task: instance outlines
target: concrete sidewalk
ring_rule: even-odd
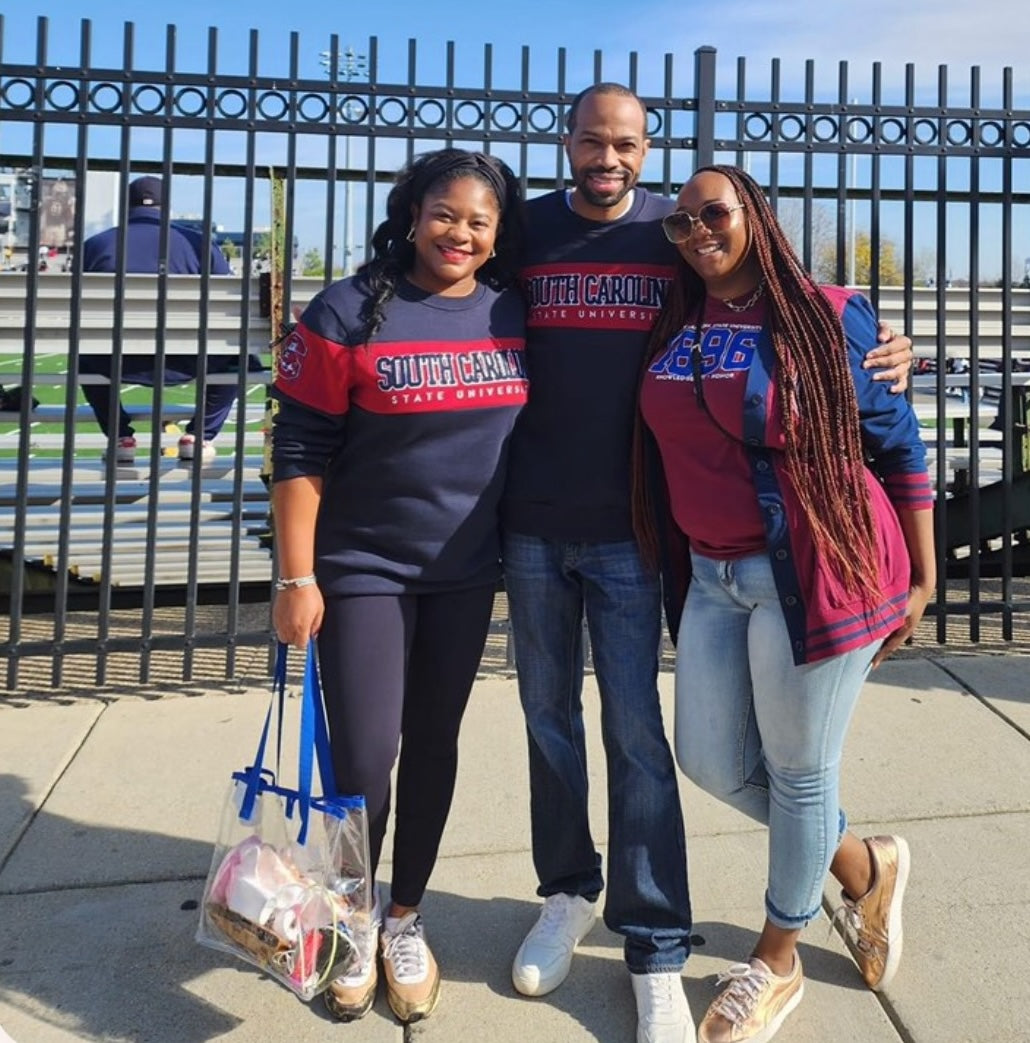
[[[216,688],[201,696],[94,698],[0,698],[0,1031],[19,1043],[89,1041],[176,1043],[326,1040],[522,1043],[632,1043],[636,1016],[619,940],[599,923],[582,946],[566,984],[547,998],[518,998],[510,983],[510,958],[539,909],[530,857],[525,739],[514,679],[495,673],[479,680],[464,726],[457,798],[424,909],[428,934],[445,977],[441,1002],[431,1019],[406,1029],[395,1022],[381,994],[368,1018],[346,1027],[329,1020],[319,1000],[308,1006],[262,974],[193,942],[197,909],[230,772],[248,761],[266,705],[266,691]],[[776,1037],[786,1043],[960,1043],[1022,1043],[1030,1038],[1030,977],[1024,971],[1030,942],[1030,656],[907,656],[882,666],[862,698],[846,751],[842,799],[858,832],[902,832],[912,845],[913,870],[905,908],[905,959],[891,988],[881,997],[867,991],[826,917],[808,927],[801,945],[807,980],[805,1000]],[[761,917],[766,853],[765,833],[683,781],[695,926],[695,949],[683,975],[694,1016],[704,1014],[717,970],[746,955]],[[604,762],[599,738],[596,690],[590,678],[586,695],[596,838],[605,842]],[[670,726],[672,676],[662,673],[663,701]]]

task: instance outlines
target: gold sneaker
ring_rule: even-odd
[[[381,951],[389,1005],[399,1020],[406,1023],[420,1020],[430,1015],[438,1002],[440,987],[440,978],[438,966],[425,941],[421,915],[416,911],[412,911],[393,924],[387,919],[381,934]]]
[[[876,992],[886,988],[896,973],[901,956],[903,939],[901,909],[910,867],[909,847],[903,838],[894,836],[877,836],[864,839],[871,855],[874,875],[870,891],[855,901],[842,892],[842,906],[836,915],[842,918],[844,939],[858,966],[867,985]]]
[[[732,964],[717,980],[717,985],[726,985],[710,1006],[698,1029],[698,1043],[766,1043],[773,1038],[787,1016],[799,1003],[803,995],[803,978],[801,961],[795,952],[793,971],[785,976],[774,975],[768,966],[755,956],[747,963]]]
[[[338,1020],[347,1022],[359,1019],[366,1015],[374,1002],[378,983],[377,966],[374,948],[372,954],[366,964],[350,974],[342,976],[331,982],[323,995],[325,1005],[330,1014]]]

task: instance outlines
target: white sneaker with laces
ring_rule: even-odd
[[[113,445],[115,459],[117,466],[133,466],[135,462],[135,451],[137,447],[135,436],[125,436],[109,442],[109,450],[103,454],[102,460],[106,463],[110,449]]]
[[[596,904],[580,896],[559,893],[547,897],[537,921],[525,938],[516,954],[512,968],[512,980],[517,991],[526,996],[540,996],[548,993],[559,986],[568,975],[574,950],[593,926],[597,915]]]
[[[663,972],[648,974],[631,974],[631,981],[636,1002],[638,1019],[636,1039],[637,1043],[696,1043],[695,1027],[683,988],[681,976],[678,972]]]
[[[198,442],[193,434],[184,434],[178,441],[178,455],[180,460],[191,461],[197,457],[198,453],[197,448]],[[202,464],[207,464],[213,461],[217,455],[217,449],[210,440],[200,440],[199,456]]]

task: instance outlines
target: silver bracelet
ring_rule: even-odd
[[[293,588],[303,587],[316,584],[316,578],[314,574],[309,574],[304,576],[293,578],[286,578],[280,577],[275,580],[275,591],[282,591]]]

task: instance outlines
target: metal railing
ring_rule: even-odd
[[[49,22],[38,19],[34,54],[5,54],[0,16],[0,154],[26,205],[14,214],[29,268],[0,295],[0,383],[24,388],[19,410],[0,414],[0,486],[5,520],[1,567],[9,613],[2,641],[8,687],[18,686],[20,666],[33,657],[47,659],[55,686],[67,680],[64,662],[90,654],[95,682],[104,684],[111,654],[138,655],[142,680],[157,649],[181,653],[183,678],[192,677],[197,649],[217,649],[226,678],[238,673],[237,649],[268,643],[267,627],[240,624],[247,599],[267,602],[270,562],[257,580],[248,577],[243,550],[250,529],[268,554],[261,473],[263,377],[248,371],[247,359],[266,352],[272,331],[267,314],[282,315],[363,255],[396,170],[416,152],[448,144],[487,149],[511,163],[529,196],[566,182],[562,135],[568,105],[586,82],[571,82],[569,54],[561,48],[551,64],[521,47],[516,71],[501,78],[493,46],[483,48],[482,77],[459,76],[456,48],[449,44],[431,75],[415,40],[389,49],[371,37],[358,64],[338,38],[304,42],[290,33],[278,59],[268,59],[252,31],[241,62],[211,29],[204,48],[181,48],[176,27],[167,27],[163,61],[140,67],[134,26],[122,26],[121,60],[114,69],[94,66],[92,23],[82,21],[75,45],[51,40]],[[950,640],[962,618],[974,642],[988,616],[999,621],[1004,641],[1030,613],[1018,581],[1029,569],[1025,395],[1020,362],[1030,356],[1029,292],[1018,288],[1013,256],[1030,228],[1030,101],[1016,96],[1009,68],[989,91],[979,69],[970,69],[965,90],[941,67],[928,87],[908,65],[901,85],[889,86],[878,64],[861,80],[842,62],[826,87],[814,62],[759,70],[702,46],[685,59],[669,54],[659,64],[593,53],[590,81],[617,80],[634,88],[646,103],[651,147],[641,180],[655,191],[671,194],[696,166],[715,161],[744,165],[763,183],[807,264],[829,281],[860,283],[895,328],[910,332],[928,367],[914,393],[926,417],[940,498],[937,525],[943,583],[935,606],[938,641]],[[228,219],[240,229],[237,278],[202,276],[183,294],[175,277],[116,273],[103,283],[78,271],[77,259],[99,197],[143,172],[163,177],[172,201],[192,205],[207,249]],[[237,355],[236,377],[202,376],[185,397],[156,384],[134,408],[152,421],[143,464],[130,479],[101,457],[78,404],[77,352],[153,353],[158,370],[174,351]],[[237,379],[239,404],[231,445],[215,472],[183,471],[169,455],[175,435],[163,430],[201,402],[207,381]],[[124,527],[142,527],[140,583],[134,593],[114,580]],[[74,536],[95,531],[99,564],[85,585],[71,572]],[[177,584],[159,570],[157,546],[171,530],[184,532]],[[274,301],[260,301],[258,245],[266,237],[261,254],[291,258],[272,281]],[[206,584],[202,537],[217,521],[229,535],[213,552],[223,579]],[[55,232],[67,275],[36,270],[40,248],[54,247]],[[161,631],[159,607],[170,598],[183,608],[181,624]],[[51,532],[57,548],[47,564],[34,557],[39,532]],[[88,605],[91,630],[73,639],[69,630],[78,605]],[[138,608],[139,626],[111,630],[122,603]],[[213,629],[199,610],[206,600],[228,607]],[[51,621],[43,636],[26,630],[42,605]],[[109,217],[124,228],[127,210],[123,192]],[[963,359],[965,394],[956,394],[953,367]],[[971,285],[948,285],[959,260]],[[43,212],[59,198],[68,209],[59,220]],[[955,418],[964,408],[963,445],[955,445]],[[985,416],[985,390],[999,412]],[[46,399],[35,417],[30,394]]]

